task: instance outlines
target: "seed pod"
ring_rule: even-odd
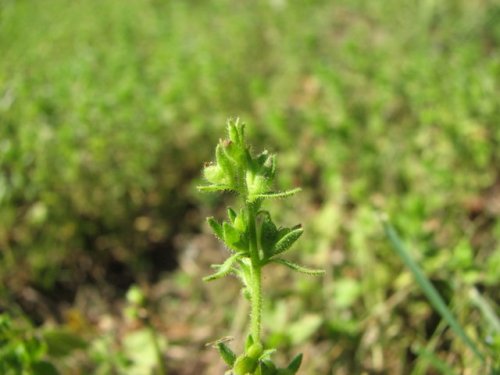
[[[233,370],[235,375],[244,375],[251,374],[256,370],[258,363],[259,362],[255,359],[247,356],[240,356],[235,361]]]
[[[259,342],[254,342],[247,351],[247,355],[250,357],[254,359],[258,359],[262,353],[264,348],[263,349],[263,345]]]

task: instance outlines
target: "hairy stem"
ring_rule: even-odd
[[[255,342],[260,342],[261,321],[262,301],[261,270],[261,264],[257,238],[256,223],[255,225],[256,217],[255,208],[252,203],[247,203],[248,222],[248,226],[250,242],[250,246],[251,268],[252,268],[250,289],[251,297],[251,334]]]
[[[261,267],[257,267],[252,269],[252,278],[251,303],[252,307],[251,316],[251,327],[252,337],[255,342],[260,342],[261,319],[262,301],[261,276]]]

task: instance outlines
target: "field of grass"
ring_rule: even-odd
[[[247,124],[248,137],[258,152],[265,148],[278,153],[279,186],[302,186],[303,193],[273,205],[278,221],[290,226],[300,221],[306,229],[300,243],[289,255],[300,263],[327,270],[323,279],[295,276],[276,268],[265,275],[264,337],[267,345],[281,347],[277,361],[284,363],[297,351],[305,353],[300,375],[337,374],[488,374],[500,354],[500,6],[496,0],[331,1],[287,0],[232,1],[228,0],[0,0],[0,314],[0,371],[9,374],[51,374],[53,364],[63,374],[152,374],[163,360],[168,374],[189,375],[224,373],[216,352],[204,344],[228,334],[235,337],[234,346],[241,346],[248,317],[248,305],[240,295],[236,280],[225,279],[206,286],[201,280],[225,255],[203,219],[208,216],[222,217],[232,195],[216,196],[197,193],[203,163],[213,159],[213,147],[224,132],[226,119],[237,116]],[[459,323],[487,359],[483,364],[439,315],[392,246],[377,215],[385,211],[422,270],[442,296]],[[127,293],[132,286],[147,298],[139,307]],[[32,370],[14,372],[23,363]]]

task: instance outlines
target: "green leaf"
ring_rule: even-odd
[[[217,343],[217,349],[219,352],[222,358],[226,363],[227,364],[232,367],[233,366],[235,361],[236,361],[236,356],[234,352],[226,345],[225,344],[220,342],[221,343]]]
[[[209,217],[208,216],[207,221],[212,230],[215,235],[219,240],[224,241],[224,237],[222,225],[218,222],[216,221],[214,217]]]
[[[293,371],[294,374],[297,373],[302,361],[303,356],[302,353],[300,353],[294,357],[290,363],[287,368],[288,370]]]
[[[291,196],[295,194],[296,194],[302,190],[301,188],[297,188],[286,191],[280,192],[271,192],[263,193],[255,195],[256,198],[283,198]]]
[[[241,209],[239,214],[237,216],[234,221],[234,228],[240,233],[242,233],[246,231],[247,225],[247,214],[245,209]]]
[[[207,185],[197,186],[197,189],[202,192],[210,192],[225,191],[229,191],[234,190],[229,185],[217,184],[213,184],[211,185]]]
[[[394,249],[413,274],[417,282],[432,305],[457,335],[472,351],[484,363],[484,357],[477,347],[457,321],[443,300],[439,293],[432,284],[418,265],[414,260],[394,229],[387,219],[382,218],[382,222],[385,232],[392,244]]]
[[[281,264],[295,271],[303,273],[310,275],[318,275],[316,276],[322,275],[326,272],[323,270],[310,269],[299,265],[293,262],[283,259],[279,258],[275,258],[268,261],[280,264]]]
[[[243,245],[241,240],[241,236],[240,232],[227,222],[224,222],[222,228],[223,226],[223,235],[224,241],[226,245],[235,250],[240,251],[244,251],[245,249]]]
[[[447,375],[454,375],[455,373],[453,369],[444,361],[431,351],[425,348],[417,348],[415,353],[419,356],[419,361],[424,360],[429,362],[433,368],[439,371],[440,374]]]
[[[479,292],[476,287],[472,287],[469,292],[469,295],[473,304],[478,307],[478,308],[482,313],[484,317],[489,323],[492,328],[498,333],[500,333],[500,318],[496,315],[495,310],[490,304]]]
[[[207,281],[206,282],[215,280],[223,277],[227,275],[231,272],[233,263],[237,260],[240,255],[241,257],[241,253],[237,253],[226,259],[226,260],[223,264],[214,266],[214,267],[219,268],[217,272],[213,274],[203,278],[203,281]]]
[[[278,235],[278,231],[275,224],[273,223],[270,214],[266,211],[262,211],[265,215],[262,222],[261,227],[261,246],[267,258],[272,255],[272,250]]]
[[[274,246],[272,253],[275,255],[282,253],[288,250],[298,239],[302,234],[303,232],[303,228],[299,227],[299,228],[294,229],[289,232],[279,239],[279,240]]]

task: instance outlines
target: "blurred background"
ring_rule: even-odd
[[[161,356],[169,375],[221,374],[225,371],[216,352],[204,344],[227,335],[235,336],[234,347],[240,348],[248,317],[248,306],[239,293],[238,280],[227,278],[207,285],[200,281],[226,253],[206,227],[205,216],[222,217],[233,196],[197,193],[203,163],[213,159],[215,143],[224,136],[226,119],[237,116],[247,124],[248,137],[257,152],[265,148],[278,154],[278,187],[303,187],[302,194],[270,205],[281,225],[304,224],[305,234],[290,256],[303,264],[327,269],[324,279],[297,275],[278,268],[266,272],[264,333],[268,345],[280,348],[276,360],[283,363],[299,350],[305,355],[301,374],[479,374],[479,363],[434,311],[390,245],[375,214],[377,208],[387,212],[418,261],[473,340],[490,353],[500,353],[500,336],[477,307],[477,293],[499,314],[500,297],[500,4],[493,0],[406,1],[318,0],[205,0],[0,0],[0,307],[6,323],[3,354],[20,362],[33,358],[66,374],[153,374]]]

